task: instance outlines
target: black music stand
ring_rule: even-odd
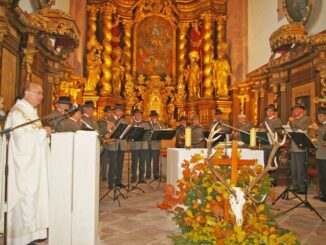
[[[270,141],[268,134],[268,132],[256,132],[256,145],[269,145],[271,144]],[[242,141],[247,145],[250,145],[250,137],[249,133],[247,134],[240,132],[240,136]]]
[[[142,141],[145,133],[146,133],[146,130],[142,127],[136,127],[129,125],[131,126],[128,130],[122,137],[122,139],[125,139],[129,141]],[[132,185],[130,181],[130,170],[131,172],[130,164],[131,158],[130,156],[128,163],[128,183],[126,187],[124,188],[128,191],[126,192],[130,192],[134,190],[139,190],[143,193],[145,193],[144,189],[141,188],[136,185]]]
[[[129,130],[131,127],[131,125],[122,123],[118,125],[112,133],[109,138],[115,140],[121,139],[124,135],[126,135]],[[114,184],[113,189],[109,189],[100,199],[101,202],[107,195],[113,191],[113,195],[112,200],[115,201],[117,200],[118,202],[119,207],[121,207],[120,198],[121,196],[125,201],[127,197],[121,192],[121,188],[115,185]],[[128,173],[129,175],[129,171],[128,169]]]
[[[176,130],[167,129],[164,129],[160,130],[154,130],[156,131],[151,130],[151,132],[144,135],[146,138],[143,140],[149,140],[147,141],[156,140],[169,140],[173,138],[175,136]],[[154,181],[158,181],[158,189],[164,177],[162,175],[162,168],[163,164],[162,163],[161,156],[158,158],[160,159],[159,170],[159,176],[156,180],[155,178],[149,182],[150,184],[154,182]],[[151,160],[151,157],[150,158]]]
[[[289,200],[288,198],[289,192],[293,194],[294,196],[300,200],[300,202],[291,208],[282,213],[284,213],[284,214],[289,212],[294,209],[300,206],[300,205],[304,205],[304,207],[308,208],[312,211],[314,211],[319,218],[323,221],[325,221],[323,218],[317,211],[309,202],[307,198],[308,186],[308,149],[316,149],[316,146],[314,145],[306,134],[302,132],[287,132],[287,133],[295,144],[302,149],[305,150],[305,160],[304,164],[305,176],[305,196],[303,200],[294,190],[293,190],[288,186],[277,198],[272,204],[273,206],[280,198]],[[296,163],[291,163],[294,164]]]

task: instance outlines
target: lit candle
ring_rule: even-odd
[[[250,131],[250,147],[256,147],[256,128],[251,128]]]
[[[189,127],[188,126],[185,130],[185,146],[186,148],[190,148],[191,146],[191,128]]]

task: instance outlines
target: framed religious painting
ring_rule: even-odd
[[[292,87],[291,90],[291,105],[300,104],[298,105],[303,105],[305,108],[305,114],[311,118],[311,120],[314,120],[315,116],[315,106],[313,102],[313,98],[315,97],[315,83],[316,82],[312,81],[311,82],[301,85]]]
[[[283,0],[283,9],[286,17],[290,23],[295,22],[303,24],[305,24],[307,21],[311,12],[312,2],[312,0]]]
[[[158,15],[149,15],[140,20],[136,25],[134,31],[134,58],[133,71],[135,76],[143,75],[148,78],[154,75],[159,75],[162,81],[169,75],[172,79],[175,77],[176,58],[175,37],[175,27],[165,16],[157,14]]]

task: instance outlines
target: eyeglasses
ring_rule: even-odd
[[[29,89],[28,91],[30,91],[34,93],[39,95],[43,95],[43,91],[34,91]]]

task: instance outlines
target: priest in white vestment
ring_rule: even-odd
[[[8,164],[9,168],[8,187],[8,207],[7,211],[8,219],[8,230],[7,234],[8,238],[8,244],[15,244],[20,245],[27,244],[35,240],[43,239],[47,238],[47,233],[49,214],[49,192],[48,181],[49,139],[52,130],[48,127],[42,127],[40,120],[30,125],[12,131],[9,143],[9,157]],[[43,98],[43,91],[41,86],[37,84],[31,83],[24,91],[23,99],[19,99],[10,111],[5,124],[5,128],[13,127],[38,118],[36,106],[40,104]],[[3,170],[4,161],[2,161],[1,169]],[[2,178],[1,183],[5,183]],[[4,178],[3,173],[1,177]]]

